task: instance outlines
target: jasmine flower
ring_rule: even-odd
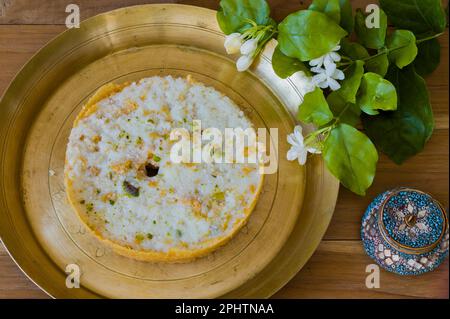
[[[253,38],[244,42],[240,48],[240,51],[242,55],[244,55],[253,56],[257,48],[258,44],[258,40],[257,38]]]
[[[236,62],[237,71],[242,72],[248,69],[253,62],[254,58],[252,56],[246,55],[242,55]]]
[[[225,37],[224,46],[226,50],[227,54],[234,54],[239,52],[241,48],[243,42],[243,38],[241,34],[239,33],[231,33]]]
[[[333,73],[336,68],[336,62],[340,62],[341,58],[337,51],[339,51],[341,47],[338,45],[331,50],[331,52],[327,53],[320,57],[309,61],[309,65],[313,67],[320,68],[322,68],[322,66],[331,73]]]
[[[313,76],[312,80],[314,84],[323,89],[330,87],[329,88],[334,91],[340,89],[341,85],[336,80],[343,80],[345,77],[344,73],[340,70],[335,68],[326,69],[318,67],[312,67],[311,71],[318,74]]]
[[[287,138],[288,143],[291,144],[291,148],[287,153],[287,159],[290,161],[297,159],[300,165],[305,165],[307,157],[307,153],[319,154],[321,150],[309,146],[304,143],[304,138],[302,134],[302,128],[299,124],[294,128],[294,132],[288,135]]]

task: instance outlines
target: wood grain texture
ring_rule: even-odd
[[[342,187],[333,219],[323,241],[314,255],[302,270],[289,284],[276,294],[277,298],[448,298],[448,260],[434,272],[417,277],[402,277],[381,271],[381,288],[369,290],[365,286],[365,266],[373,262],[365,254],[359,239],[360,220],[368,204],[376,194],[393,187],[403,185],[417,188],[434,195],[447,209],[449,204],[449,114],[448,110],[449,96],[448,31],[440,40],[442,47],[440,66],[427,80],[436,123],[436,130],[423,152],[405,162],[402,166],[397,166],[384,155],[380,157],[376,178],[366,197],[358,197]],[[4,92],[13,77],[33,54],[46,43],[66,28],[63,26],[66,15],[64,9],[71,1],[58,0],[50,1],[0,0],[0,71],[0,96]],[[0,298],[45,298],[46,296],[20,271],[0,244]],[[155,2],[184,3],[216,9],[219,1],[201,0],[162,1],[136,0],[99,1],[78,0],[81,10],[82,19],[123,6]],[[273,16],[279,20],[297,9],[306,7],[309,1],[270,0]],[[354,6],[360,7],[373,1],[363,0],[352,1]]]
[[[0,298],[48,298],[48,296],[35,285],[31,280],[26,277],[13,261],[5,249],[2,242],[0,240]]]
[[[183,4],[199,6],[217,10],[219,7],[220,0],[113,0],[98,0],[94,1],[86,0],[79,0],[75,2],[70,0],[56,0],[48,1],[42,0],[38,1],[20,0],[0,0],[0,24],[64,24],[67,14],[65,11],[67,4],[75,3],[79,5],[81,13],[81,19],[83,20],[95,15],[122,7],[135,5],[157,3],[168,3]],[[271,8],[271,15],[275,20],[279,21],[291,13],[298,10],[307,8],[311,1],[307,0],[267,0]],[[350,0],[354,11],[358,8],[363,8],[368,4],[374,3],[373,1],[363,0]],[[442,0],[443,6],[447,6],[448,0]]]
[[[374,262],[366,254],[361,244],[356,241],[337,241],[322,241],[315,253],[304,268],[281,290],[273,298],[394,298],[448,298],[449,263],[448,259],[433,272],[416,277],[404,277],[384,271],[380,271],[380,289],[369,289],[365,287],[366,271],[366,266]]]

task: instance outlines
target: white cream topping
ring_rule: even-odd
[[[240,127],[244,129],[252,126],[250,122],[230,99],[211,87],[184,79],[168,76],[145,78],[102,100],[96,104],[96,111],[78,121],[71,132],[67,149],[65,173],[72,182],[74,198],[85,210],[86,221],[89,226],[111,241],[137,249],[164,251],[174,247],[192,249],[208,247],[208,241],[230,234],[235,224],[243,220],[256,197],[262,177],[258,171],[257,164],[178,164],[170,162],[170,149],[173,142],[169,140],[170,129],[183,127],[192,132],[192,120],[201,120],[203,128],[213,127],[221,129]],[[148,162],[159,166],[158,175],[151,177],[145,175],[145,166]],[[137,197],[124,187],[124,181],[139,191]]]

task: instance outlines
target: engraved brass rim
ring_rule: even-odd
[[[298,272],[315,250],[327,228],[333,212],[339,187],[338,181],[327,171],[321,158],[313,155],[304,167],[284,159],[288,147],[285,136],[292,131],[296,121],[288,114],[289,107],[296,107],[303,99],[294,80],[277,78],[271,67],[270,59],[277,42],[271,41],[248,72],[236,72],[234,57],[227,56],[223,47],[224,36],[218,27],[214,10],[182,5],[142,5],[115,10],[91,18],[81,23],[81,29],[66,30],[40,50],[19,72],[6,91],[0,104],[0,236],[12,258],[29,278],[51,296],[57,298],[267,298],[274,294]],[[88,97],[101,85],[113,81],[118,83],[153,75],[169,74],[181,77],[189,73],[226,94],[238,104],[257,127],[275,127],[279,129],[278,170],[276,174],[266,176],[260,199],[247,225],[226,245],[214,253],[188,264],[162,265],[135,261],[115,254],[89,235],[68,206],[62,182],[65,147],[72,120]],[[81,269],[81,289],[66,289],[65,265],[77,263]]]
[[[427,193],[422,191],[410,188],[401,187],[392,191],[386,198],[383,202],[378,211],[378,225],[382,236],[385,241],[390,245],[396,249],[404,253],[412,254],[417,255],[430,252],[440,243],[447,229],[448,225],[448,219],[445,210],[441,204]],[[387,231],[386,226],[383,221],[383,216],[384,208],[389,199],[397,194],[402,191],[412,191],[420,193],[426,195],[430,196],[434,204],[438,206],[444,220],[440,236],[435,242],[429,245],[422,247],[415,248],[404,245],[389,236]],[[406,220],[404,221],[407,223],[409,222]]]

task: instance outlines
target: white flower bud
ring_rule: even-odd
[[[237,70],[240,72],[246,71],[251,65],[253,63],[253,59],[252,57],[247,55],[242,55],[236,62]]]
[[[256,39],[249,39],[243,43],[240,49],[241,54],[246,55],[252,56],[256,50],[258,45],[258,40]]]
[[[234,54],[239,52],[242,45],[242,37],[240,33],[234,33],[230,34],[225,37],[224,46],[228,54]]]

